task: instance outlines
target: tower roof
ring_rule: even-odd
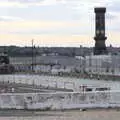
[[[106,8],[104,7],[97,7],[95,8],[94,9],[95,13],[105,13],[106,12]]]

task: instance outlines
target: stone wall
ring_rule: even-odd
[[[120,107],[120,91],[116,92],[115,91],[113,92],[98,92],[76,93],[77,92],[69,93],[32,93],[26,93],[22,94],[12,93],[13,94],[8,93],[4,94],[0,94],[0,109],[32,109],[47,110],[51,110],[68,109],[73,109],[90,108],[101,108],[116,107]]]

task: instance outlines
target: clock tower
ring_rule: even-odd
[[[94,9],[95,15],[95,21],[96,19],[95,24],[96,22],[95,26],[96,24],[95,29],[95,38],[94,36],[95,44],[94,51],[94,55],[98,55],[107,54],[107,49],[106,48],[105,41],[107,38],[105,35],[105,16],[106,8],[100,7],[101,8],[96,8]]]

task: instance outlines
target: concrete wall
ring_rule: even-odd
[[[105,74],[116,75],[120,75],[120,56],[106,55],[98,55],[100,56],[96,55],[94,56],[90,55],[92,56],[86,56],[85,59],[85,68],[86,72],[90,73]]]
[[[120,107],[120,91],[118,92],[102,92],[90,93],[92,92],[86,93],[51,93],[47,94],[49,93],[32,93],[26,94],[28,93],[22,94],[7,94],[9,93],[4,94],[0,94],[0,108],[9,109],[35,109],[48,110],[65,109],[88,108],[94,108],[101,107],[99,108],[116,107]]]

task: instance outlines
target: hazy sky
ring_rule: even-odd
[[[106,35],[108,38],[106,42],[107,45],[120,46],[120,0],[0,0],[0,45],[15,45],[26,46],[31,45],[31,40],[34,39],[34,44],[38,46],[81,46],[79,45],[88,46],[94,46],[94,39],[93,41],[94,33],[94,26],[95,22],[94,20],[95,16],[94,11],[94,7],[105,7],[107,8],[106,17]]]

